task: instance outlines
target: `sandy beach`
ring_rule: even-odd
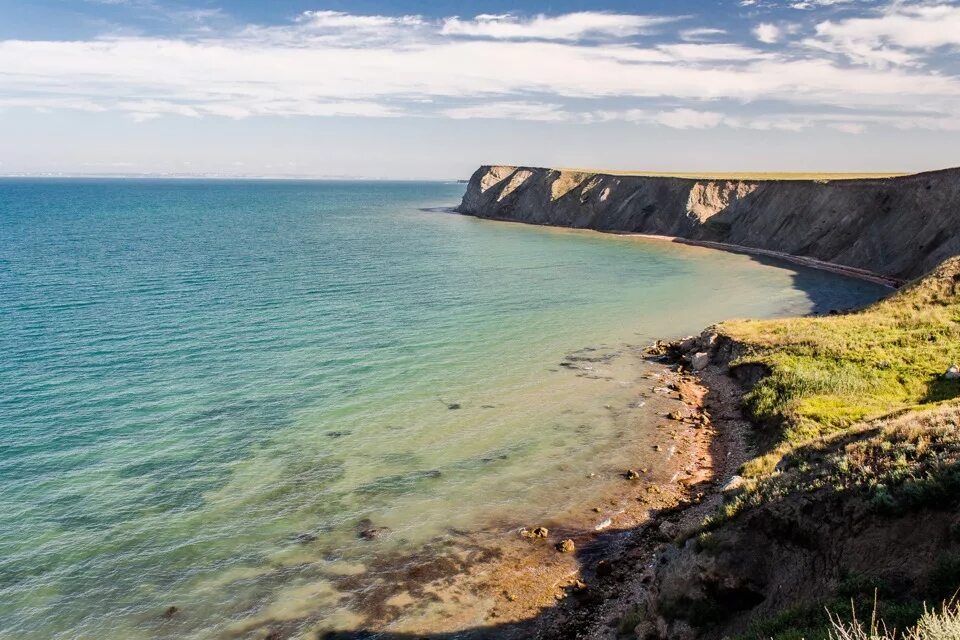
[[[337,590],[354,594],[342,602],[352,615],[343,618],[341,630],[322,629],[322,620],[314,620],[324,638],[397,637],[565,638],[592,629],[588,637],[605,637],[595,630],[612,629],[630,612],[618,610],[609,596],[610,590],[640,592],[644,585],[643,572],[636,572],[637,561],[652,563],[657,549],[682,535],[716,504],[718,488],[744,458],[746,449],[734,389],[724,392],[725,376],[706,370],[695,376],[679,364],[667,362],[658,345],[606,358],[598,357],[588,366],[590,375],[602,376],[622,358],[639,357],[638,378],[631,389],[634,400],[629,406],[609,407],[628,428],[640,428],[636,410],[654,398],[659,420],[649,448],[657,455],[654,466],[622,469],[606,482],[596,499],[536,523],[504,519],[478,531],[452,531],[413,554],[387,553],[354,574],[346,573],[334,581]],[[236,637],[286,637],[285,629],[302,628],[310,616],[293,620],[266,620],[237,630]],[[702,380],[711,376],[710,394]],[[598,480],[584,473],[582,482]],[[616,601],[638,601],[636,596]],[[637,460],[647,452],[637,451]]]

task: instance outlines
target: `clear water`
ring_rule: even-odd
[[[618,347],[698,331],[711,322],[734,316],[762,317],[848,306],[878,297],[884,290],[868,283],[730,254],[651,241],[486,222],[423,208],[457,204],[463,185],[438,183],[0,180],[0,636],[14,638],[88,638],[221,637],[249,619],[311,610],[347,619],[336,594],[303,589],[303,573],[345,559],[357,563],[384,547],[412,547],[449,527],[480,527],[495,518],[515,520],[565,506],[552,487],[566,474],[612,465],[617,428],[603,413],[604,402],[630,392],[628,380],[591,381],[556,366],[566,353],[588,346]],[[374,544],[357,539],[365,518],[392,533]],[[174,627],[157,621],[171,603],[184,610]]]

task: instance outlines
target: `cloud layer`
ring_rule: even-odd
[[[851,134],[876,126],[955,129],[960,109],[960,81],[948,72],[948,59],[960,44],[960,6],[896,2],[847,19],[804,24],[745,23],[756,38],[754,44],[732,41],[725,30],[698,23],[696,16],[652,16],[586,12],[549,16],[483,15],[432,20],[419,16],[374,16],[310,10],[285,26],[252,26],[215,36],[151,37],[109,37],[79,41],[0,40],[0,107],[118,112],[139,121],[166,116],[244,118],[258,116],[499,118],[521,120],[600,122],[616,119],[681,129],[723,126],[795,130],[821,125]]]

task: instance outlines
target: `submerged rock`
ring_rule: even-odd
[[[365,540],[374,540],[381,537],[391,530],[387,527],[372,527],[367,529],[361,530],[358,534],[358,538]]]
[[[362,518],[358,524],[358,538],[365,540],[374,540],[381,537],[390,531],[389,527],[381,526],[374,526],[373,522],[368,518]]]
[[[549,534],[549,530],[545,527],[535,527],[533,530],[525,528],[521,529],[520,534],[522,537],[540,539],[547,538]]]
[[[635,480],[640,479],[641,475],[638,471],[631,469],[626,472],[625,475],[626,479],[631,480]]]
[[[171,606],[166,609],[162,615],[163,618],[169,619],[175,615],[179,612],[179,608],[176,606]]]
[[[295,535],[291,538],[295,543],[305,544],[313,542],[317,540],[317,535],[307,532],[303,532]]]

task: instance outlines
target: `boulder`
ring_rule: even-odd
[[[960,379],[960,365],[955,364],[951,364],[947,369],[944,374],[944,378],[949,379]]]
[[[709,352],[697,352],[690,356],[690,366],[694,371],[698,371],[702,370],[708,366],[710,359]]]
[[[556,545],[557,550],[562,553],[573,553],[575,550],[575,543],[570,539],[565,539]]]

